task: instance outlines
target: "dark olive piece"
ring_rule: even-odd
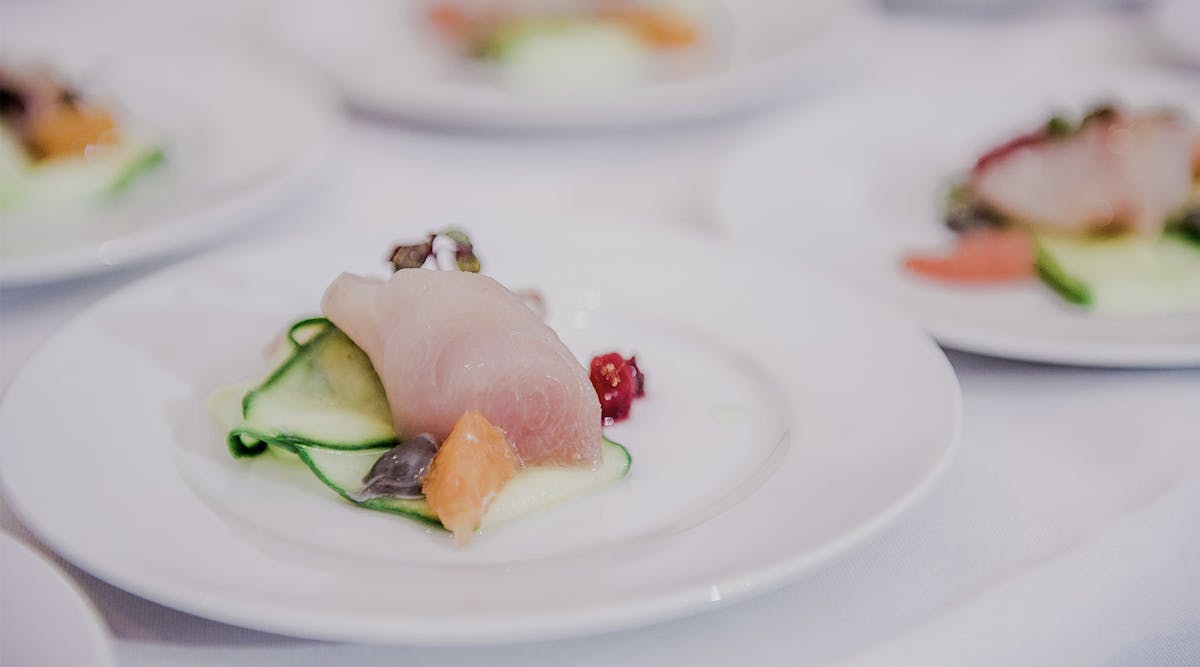
[[[427,433],[402,442],[383,454],[376,462],[363,480],[365,487],[357,496],[357,500],[362,501],[377,497],[386,496],[401,498],[418,498],[423,497],[421,486],[437,449],[437,443],[431,435]]]
[[[0,117],[14,117],[24,114],[26,110],[26,106],[23,98],[17,91],[11,88],[0,86]]]
[[[1178,222],[1179,229],[1185,234],[1200,243],[1200,205],[1185,211],[1180,218]]]

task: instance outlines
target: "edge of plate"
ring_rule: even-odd
[[[91,663],[94,667],[111,667],[116,665],[115,650],[103,616],[78,584],[49,558],[11,533],[0,531],[0,551],[7,549],[18,552],[57,585],[61,592],[71,594],[68,598],[80,616],[88,621],[86,641],[95,661]]]

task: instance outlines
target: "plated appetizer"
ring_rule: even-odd
[[[905,259],[905,267],[918,275],[953,284],[1002,284],[1038,278],[1066,301],[1093,312],[1115,315],[1151,315],[1200,312],[1200,130],[1183,114],[1168,111],[1136,112],[1101,105],[1074,122],[1057,115],[1036,130],[1003,143],[980,156],[965,179],[952,188],[945,201],[945,223],[957,236],[954,248],[943,254],[913,253]]]
[[[668,4],[611,0],[546,3],[489,3],[442,0],[429,5],[427,15],[432,26],[457,53],[476,62],[491,65],[504,83],[522,91],[540,93],[574,93],[623,87],[653,77],[656,61],[692,50],[701,40],[701,28],[693,17]]]
[[[33,208],[54,205],[100,202],[120,195],[145,174],[163,162],[165,154],[160,144],[140,134],[126,122],[120,122],[114,110],[84,96],[47,69],[41,68],[18,69],[0,62],[0,209]]]
[[[603,436],[602,426],[627,417],[633,400],[644,394],[644,378],[635,361],[613,353],[595,358],[588,373],[536,311],[528,298],[479,273],[480,264],[467,236],[455,230],[395,249],[391,259],[394,272],[387,280],[343,273],[328,287],[322,300],[323,317],[300,320],[278,341],[274,371],[248,389],[244,386],[221,389],[213,397],[215,412],[232,401],[238,416],[228,434],[228,446],[234,458],[253,458],[271,452],[271,459],[298,459],[329,489],[357,506],[404,516],[451,531],[460,546],[469,542],[475,531],[603,487],[626,476],[631,460],[627,450]]]

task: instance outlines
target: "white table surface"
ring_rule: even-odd
[[[465,649],[384,647],[328,644],[275,636],[214,623],[147,602],[66,566],[100,608],[115,636],[121,666],[242,665],[655,665],[670,662],[689,665],[1196,665],[1200,658],[1200,371],[1110,371],[1030,365],[949,353],[963,386],[966,424],[960,455],[931,497],[891,529],[835,565],[768,595],[716,608],[707,614],[631,631],[548,643]],[[205,251],[248,240],[277,238],[333,223],[352,229],[410,219],[432,227],[449,223],[483,225],[498,212],[560,217],[564,226],[619,216],[716,235],[707,202],[715,170],[761,118],[741,117],[683,127],[551,137],[451,132],[351,118],[339,136],[326,183],[261,225]],[[848,85],[955,70],[991,76],[1086,64],[1151,62],[1161,58],[1138,15],[1066,8],[1006,21],[889,18],[866,70]],[[102,277],[0,293],[0,387],[7,387],[37,344],[92,302],[164,263]],[[242,41],[254,30],[230,3],[157,3],[136,16],[144,23],[187,21],[195,38]],[[40,8],[37,3],[19,2],[0,8],[0,34]],[[9,511],[0,495],[0,529],[36,542]],[[124,1],[109,6],[117,17],[142,5]]]

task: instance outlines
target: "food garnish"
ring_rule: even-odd
[[[440,232],[432,233],[419,243],[407,245],[397,245],[390,254],[389,261],[394,271],[427,267],[443,270],[455,270],[476,273],[480,272],[481,265],[468,235],[460,230],[448,229]],[[445,244],[449,245],[449,257],[446,257]]]
[[[914,254],[905,259],[905,265],[910,271],[934,278],[963,282],[1000,282],[1025,279],[1033,276],[1035,248],[1032,237],[1026,230],[977,228],[959,233],[953,250],[949,254],[941,255]]]
[[[645,397],[645,377],[638,367],[635,356],[627,359],[615,352],[596,356],[590,362],[590,380],[600,400],[601,406],[601,414],[604,425],[609,425],[628,418],[634,399]]]

